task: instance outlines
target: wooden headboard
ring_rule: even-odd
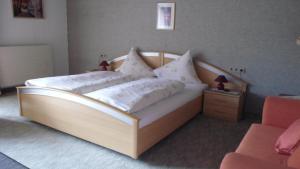
[[[227,72],[222,69],[212,65],[204,62],[197,59],[194,59],[194,65],[199,78],[202,82],[208,84],[210,88],[211,87],[215,87],[218,85],[217,84],[214,80],[217,76],[221,75],[225,75],[229,82],[224,85],[228,89],[237,91],[246,92],[247,88],[247,83],[239,78]],[[154,69],[164,65],[182,56],[180,55],[174,54],[166,52],[141,52],[140,54],[145,62],[151,67]],[[116,70],[123,62],[127,57],[127,55],[122,56],[115,59],[110,62],[112,69],[112,70]]]

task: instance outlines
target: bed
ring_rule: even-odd
[[[79,94],[83,94],[86,93],[111,86],[139,79],[130,75],[123,74],[119,72],[109,71],[92,71],[94,72],[82,73],[83,74],[69,75],[61,76],[47,77],[35,79],[27,80],[25,83],[26,86],[49,88],[59,89],[62,90]]]
[[[129,113],[93,98],[67,91],[44,87],[27,86],[17,88],[21,115],[31,120],[96,144],[108,148],[136,159],[144,152],[201,112],[202,106],[202,90],[196,92],[192,86],[186,86],[183,92],[177,94],[169,99],[165,99],[138,112],[134,113]],[[194,64],[198,76],[200,80],[208,85],[202,87],[215,87],[214,79],[220,74],[224,74],[230,82],[226,84],[226,88],[246,92],[247,83],[236,77],[216,67],[201,61],[195,59]],[[166,64],[179,57],[180,55],[163,52],[143,52],[141,54],[144,61],[153,68],[156,68]],[[117,70],[128,55],[124,55],[115,59],[110,62],[113,70]],[[165,105],[177,105],[171,107]]]

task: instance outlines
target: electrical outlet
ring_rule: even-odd
[[[244,67],[231,67],[229,68],[231,72],[236,73],[246,73],[246,68]]]
[[[244,67],[242,68],[241,68],[238,70],[242,73],[246,73],[246,68]]]

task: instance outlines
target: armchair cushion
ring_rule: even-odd
[[[224,158],[220,167],[220,169],[293,169],[289,167],[287,167],[281,166],[276,164],[267,162],[262,160],[251,157],[237,153],[228,153]]]
[[[263,113],[263,117],[262,124],[266,125],[270,125],[283,128],[288,128],[290,124],[294,122],[295,120],[300,118],[300,101],[299,99],[295,99],[276,97],[274,97],[270,96],[272,97],[267,97],[264,104]]]
[[[277,152],[283,154],[291,155],[294,150],[296,150],[298,144],[300,140],[300,119],[298,119],[290,125],[288,129],[280,136],[276,142],[276,143],[275,147]]]

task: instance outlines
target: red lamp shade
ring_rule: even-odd
[[[101,67],[106,71],[107,70],[107,66],[109,66],[108,62],[107,61],[103,61],[98,65]]]
[[[224,75],[220,75],[214,80],[217,82],[219,82],[217,86],[218,90],[224,90],[225,88],[224,89],[224,84],[222,83],[227,83],[228,81]]]

